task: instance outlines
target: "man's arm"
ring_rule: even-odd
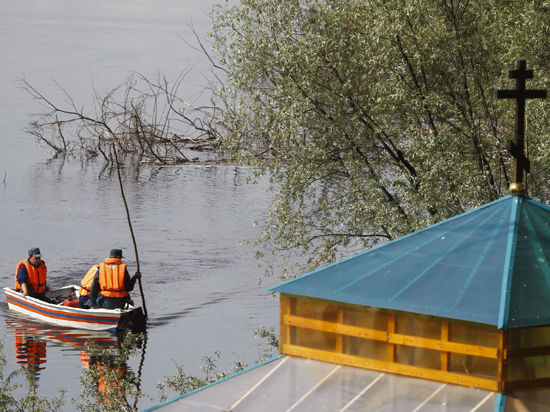
[[[19,269],[17,275],[17,281],[21,287],[21,290],[24,297],[28,296],[29,292],[27,284],[28,278],[28,273],[26,268],[23,264]]]
[[[41,262],[44,264],[44,267],[46,271],[46,279],[44,283],[45,291],[49,291],[50,288],[49,287],[47,283],[47,269],[46,265],[44,261]]]
[[[135,285],[136,280],[140,278],[141,277],[141,273],[140,272],[136,272],[134,276],[130,278],[128,270],[126,268],[125,277],[125,290],[129,292],[130,291],[132,291]]]

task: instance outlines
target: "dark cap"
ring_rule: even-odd
[[[28,250],[28,253],[29,257],[41,257],[41,252],[39,248],[32,248]]]
[[[124,258],[124,256],[122,254],[122,249],[111,249],[110,252],[110,257],[115,258]]]

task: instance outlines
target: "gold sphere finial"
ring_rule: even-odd
[[[520,182],[512,182],[509,187],[509,191],[510,195],[515,196],[525,196],[527,193],[527,188],[525,184],[526,183]]]

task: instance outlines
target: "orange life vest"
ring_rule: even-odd
[[[84,277],[81,281],[81,286],[79,290],[79,296],[87,296],[90,294],[91,286],[92,284],[99,265],[96,265],[92,266]]]
[[[115,258],[107,258],[106,261],[99,264],[100,271],[99,275],[100,293],[106,297],[124,297],[129,296],[128,292],[125,289],[125,280],[126,264],[123,263],[121,259]]]
[[[25,265],[27,271],[28,277],[28,282],[32,287],[35,293],[42,293],[45,289],[47,273],[46,263],[42,259],[38,268],[36,268],[30,263],[28,259],[20,261],[17,267],[15,273],[15,290],[21,290],[21,286],[17,280],[17,274],[21,266]]]

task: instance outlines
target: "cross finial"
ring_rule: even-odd
[[[526,60],[518,60],[517,65],[515,70],[510,70],[509,77],[516,80],[516,88],[513,90],[496,90],[496,97],[500,99],[505,98],[516,100],[515,134],[514,139],[509,142],[509,152],[514,158],[514,163],[513,180],[510,186],[510,193],[514,195],[526,195],[526,187],[523,181],[523,172],[530,173],[530,163],[524,152],[525,116],[525,101],[529,98],[546,98],[546,90],[526,90],[526,79],[533,79],[533,70],[526,70]]]

